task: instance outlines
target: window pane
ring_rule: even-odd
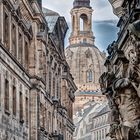
[[[9,82],[6,78],[5,83],[5,110],[9,110]]]
[[[13,87],[13,115],[17,116],[16,115],[16,89],[14,85]]]

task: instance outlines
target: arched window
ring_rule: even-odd
[[[88,23],[88,18],[86,14],[81,14],[80,19],[80,31],[87,31]]]
[[[88,70],[87,73],[87,82],[92,82],[93,80],[93,74],[92,70]]]
[[[74,32],[75,28],[75,24],[76,24],[75,20],[75,16],[74,15],[72,21],[73,19],[73,26],[72,24],[73,30]]]

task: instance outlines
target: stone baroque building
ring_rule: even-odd
[[[72,140],[72,136],[74,129],[72,118],[73,113],[72,110],[72,105],[74,101],[74,93],[77,89],[73,81],[72,75],[70,73],[70,69],[65,59],[64,50],[64,38],[68,27],[64,18],[52,11],[47,9],[42,9],[42,5],[41,0],[0,0],[0,140],[5,140]],[[51,20],[54,24],[51,25]]]
[[[97,100],[104,100],[100,90],[99,78],[100,76],[104,71],[104,66],[105,54],[101,52],[100,51],[94,44],[95,38],[92,31],[92,14],[93,10],[91,6],[90,5],[90,0],[74,0],[73,5],[73,7],[71,11],[72,27],[72,32],[70,36],[69,41],[70,45],[67,47],[65,52],[67,61],[71,69],[70,69],[73,76],[78,89],[75,94],[76,96],[74,106],[74,114],[78,111],[82,109],[84,104],[89,101],[96,100],[95,98],[95,97],[99,98]]]
[[[83,110],[82,110],[78,112],[76,117],[74,117],[74,123],[76,127],[75,126],[75,131],[73,139],[76,140],[92,140],[92,135],[91,131],[92,125],[92,114],[96,114],[95,113],[97,110],[101,105],[102,104],[96,103],[93,101],[94,102],[90,102],[88,106],[86,105]]]
[[[111,139],[107,136],[109,132],[110,128],[110,119],[109,121],[110,115],[110,111],[109,107],[105,102],[105,104],[100,107],[102,107],[101,109],[97,114],[92,117],[92,124],[91,128],[92,136],[92,140],[109,140]]]
[[[76,128],[75,126],[75,131],[73,139],[76,140],[109,140],[111,139],[105,136],[108,134],[110,128],[109,119],[110,112],[109,107],[107,104],[107,102],[97,103],[93,101],[85,105],[84,104],[84,109],[77,113],[77,116],[74,117],[74,121]]]
[[[109,55],[105,63],[106,68],[106,72],[101,76],[100,80],[101,86],[103,93],[107,96],[111,110],[111,127],[109,135],[112,140],[140,140],[140,0],[109,0],[113,8],[114,12],[119,18],[118,26],[120,30],[118,34],[118,39],[108,46],[108,53]]]

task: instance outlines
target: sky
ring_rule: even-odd
[[[105,50],[109,44],[116,40],[117,36],[118,28],[116,27],[118,19],[113,13],[112,8],[108,0],[91,0],[91,6],[93,9],[93,20],[92,25],[93,23],[93,30],[92,28],[95,38],[95,45],[101,50]],[[65,42],[66,46],[65,47],[69,46],[68,45],[68,39],[70,35],[71,29],[71,17],[70,12],[73,6],[73,0],[43,0],[43,7],[50,9],[57,12],[62,16],[64,16],[68,24],[69,28],[69,30],[68,30]]]

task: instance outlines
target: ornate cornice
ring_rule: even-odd
[[[119,17],[121,17],[123,13],[123,10],[122,5],[124,0],[109,0],[109,1],[111,4],[113,8],[114,14],[118,16]]]

